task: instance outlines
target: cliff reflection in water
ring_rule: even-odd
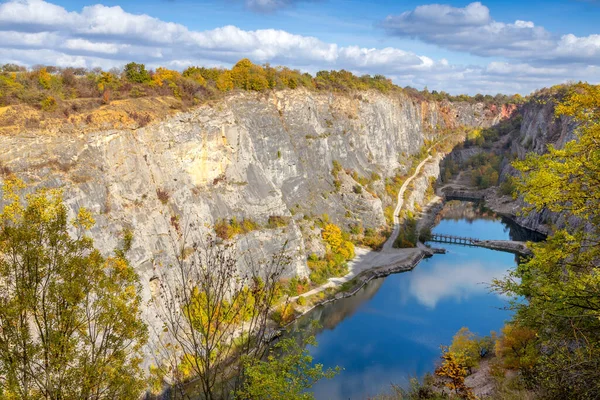
[[[355,296],[319,307],[300,320],[296,326],[306,325],[316,318],[323,327],[317,335],[318,347],[310,349],[315,361],[328,366],[340,366],[345,369],[333,379],[319,382],[313,389],[317,399],[365,399],[386,391],[391,383],[405,384],[410,377],[419,376],[434,369],[439,356],[439,346],[449,344],[454,334],[463,326],[467,326],[473,331],[484,335],[499,329],[510,315],[504,298],[489,292],[489,284],[495,278],[499,278],[516,265],[515,255],[482,248],[440,244],[434,244],[446,248],[448,253],[422,261],[413,271],[394,275],[371,282]],[[479,210],[470,203],[452,204],[435,228],[435,232],[486,239],[510,239],[512,230],[495,216],[485,212],[481,218],[476,217]]]
[[[309,318],[302,318],[295,323],[294,329],[302,329],[307,328],[310,323],[314,321],[318,321],[321,330],[327,329],[332,330],[343,320],[353,315],[359,308],[363,304],[369,301],[377,293],[385,279],[376,279],[357,292],[354,296],[327,304],[327,305],[318,307],[309,313]]]

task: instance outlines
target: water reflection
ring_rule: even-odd
[[[491,264],[480,261],[473,261],[457,266],[451,261],[444,260],[443,262],[437,263],[431,268],[418,268],[411,274],[401,281],[401,286],[407,286],[407,288],[401,288],[400,293],[414,297],[422,305],[434,309],[440,300],[452,299],[458,303],[467,302],[473,295],[489,293],[489,284],[493,279],[502,277],[506,272],[507,265],[500,263]],[[405,297],[405,304],[409,302]],[[449,270],[453,273],[448,274]]]
[[[412,271],[372,281],[355,296],[320,307],[299,322],[298,326],[307,324],[315,318],[323,327],[317,335],[318,347],[310,350],[317,362],[330,366],[340,365],[345,370],[332,380],[320,382],[313,388],[317,399],[364,399],[386,391],[392,383],[403,384],[412,376],[422,376],[425,372],[432,371],[439,356],[439,346],[450,342],[454,334],[463,326],[467,326],[473,331],[483,335],[500,328],[509,315],[505,308],[505,299],[489,292],[489,283],[495,278],[499,278],[516,265],[514,255],[481,248],[436,244],[447,248],[448,253],[423,261]],[[496,218],[489,215],[482,219],[472,218],[441,219],[434,232],[489,239],[510,239],[510,228]],[[461,206],[468,214],[473,211],[467,206]],[[457,206],[452,211],[452,217],[458,215]]]

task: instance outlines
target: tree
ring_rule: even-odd
[[[218,76],[218,70],[214,69],[212,71],[206,69],[202,67],[197,67],[191,66],[193,67],[189,67],[183,71],[183,76],[192,79],[202,86],[206,86],[206,80],[203,75],[205,74],[209,76],[215,81],[217,80]]]
[[[449,351],[453,353],[458,363],[467,368],[469,372],[475,367],[477,367],[482,356],[480,350],[479,341],[474,333],[470,332],[467,327],[462,327],[454,336],[451,346],[449,347]]]
[[[174,70],[170,70],[166,68],[158,67],[156,71],[152,76],[152,81],[157,85],[162,87],[165,82],[168,83],[175,84],[177,80],[181,77],[180,73]]]
[[[459,363],[455,354],[444,347],[442,347],[442,364],[435,370],[435,374],[438,376],[446,379],[445,386],[456,394],[461,398],[471,400],[477,399],[476,398],[469,387],[465,385],[465,378],[467,375],[467,368]]]
[[[190,223],[184,231],[173,236],[174,264],[164,269],[157,269],[158,290],[153,299],[158,316],[163,321],[163,329],[156,332],[160,342],[157,348],[157,367],[158,375],[171,383],[181,396],[185,397],[185,385],[188,380],[197,378],[200,383],[200,389],[205,399],[226,398],[238,381],[233,365],[238,357],[244,355],[248,358],[261,358],[266,348],[267,323],[271,309],[278,297],[278,282],[289,260],[284,248],[269,261],[257,260],[250,252],[240,256],[231,244],[218,243],[212,236],[196,242],[190,242],[189,236],[197,228]],[[246,272],[238,271],[238,259],[244,260]]]
[[[314,394],[306,391],[321,379],[330,379],[340,372],[340,367],[324,369],[322,364],[313,364],[313,359],[306,347],[317,345],[314,335],[310,335],[299,342],[294,338],[285,338],[280,340],[271,350],[266,360],[258,360],[246,357],[243,362],[245,372],[243,384],[236,394],[237,400],[276,400],[280,399],[295,400],[309,400],[314,399]]]
[[[521,369],[519,370],[531,369],[537,361],[538,352],[535,346],[536,332],[529,328],[512,324],[506,324],[502,329],[502,334],[495,344],[495,353],[497,357],[501,359],[502,364],[505,368],[512,369]]]
[[[526,158],[513,164],[521,173],[516,182],[517,190],[530,205],[529,210],[549,210],[560,213],[578,222],[553,232],[546,242],[532,244],[533,257],[514,271],[509,278],[496,282],[497,290],[528,298],[526,303],[516,301],[514,323],[537,332],[535,341],[539,356],[531,376],[533,383],[542,387],[548,398],[592,398],[600,392],[600,279],[598,268],[600,262],[600,160],[600,86],[579,84],[572,86],[562,102],[556,106],[556,118],[569,118],[577,123],[576,140],[566,143],[562,150],[549,145],[547,154],[528,154]]]
[[[233,79],[230,71],[225,71],[219,75],[216,81],[216,85],[217,89],[223,92],[227,92],[228,91],[233,90],[234,86]]]
[[[144,64],[140,64],[133,62],[131,62],[125,65],[124,73],[127,80],[134,83],[147,83],[151,81],[151,77],[149,72],[146,69]]]
[[[247,84],[250,74],[250,69],[255,66],[249,59],[245,58],[238,61],[231,70],[231,78],[234,86],[238,88],[246,89]]]
[[[147,333],[141,318],[138,277],[125,258],[125,253],[131,245],[131,236],[127,235],[122,247],[116,250],[114,257],[104,258],[93,246],[93,241],[84,234],[95,223],[88,211],[81,209],[72,224],[78,235],[74,238],[70,235],[66,209],[60,191],[55,189],[41,189],[27,196],[24,204],[18,192],[24,185],[15,179],[8,179],[3,186],[3,200],[5,205],[0,216],[0,283],[2,290],[0,297],[0,383],[3,398],[16,399],[137,399],[144,388],[141,368],[141,347],[146,343]]]

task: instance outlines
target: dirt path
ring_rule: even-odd
[[[394,227],[392,233],[379,252],[364,248],[357,248],[355,258],[348,263],[349,273],[342,277],[330,278],[326,283],[301,295],[307,297],[320,292],[330,287],[337,287],[351,280],[363,272],[372,269],[402,264],[410,262],[416,254],[427,251],[419,247],[398,249],[393,248],[393,244],[399,233],[399,220],[398,215],[402,208],[404,200],[404,194],[410,183],[420,172],[421,168],[433,158],[430,154],[428,157],[419,163],[415,171],[403,184],[398,192],[397,201],[397,205],[394,212]],[[295,300],[298,296],[290,299]]]
[[[382,252],[388,252],[393,249],[393,245],[395,241],[398,236],[400,227],[399,222],[399,218],[398,216],[402,208],[404,200],[404,194],[407,188],[410,183],[419,173],[421,169],[425,163],[432,159],[432,155],[430,155],[420,163],[417,167],[415,171],[403,184],[400,189],[398,193],[397,200],[397,205],[394,211],[393,218],[394,227],[392,233],[388,239],[383,245]]]

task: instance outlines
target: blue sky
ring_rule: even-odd
[[[71,1],[9,0],[0,3],[0,62],[15,62],[26,65],[47,64],[110,68],[121,66],[129,60],[143,62],[151,67],[164,66],[181,70],[189,65],[228,66],[245,56],[258,63],[282,64],[313,73],[322,69],[347,69],[356,73],[385,74],[398,84],[458,93],[529,93],[538,88],[573,80],[586,80],[596,84],[600,79],[600,0],[449,1],[265,0],[154,0],[141,2],[128,0]]]

